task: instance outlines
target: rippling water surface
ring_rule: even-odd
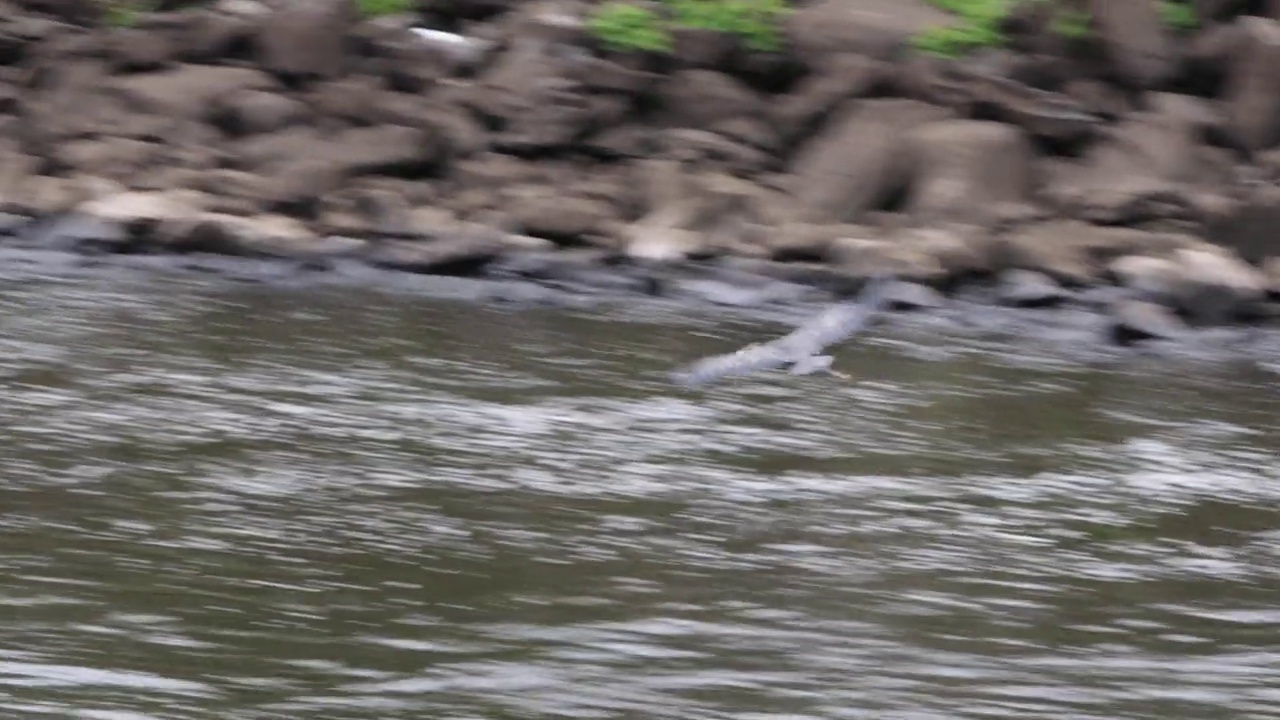
[[[667,367],[780,327],[657,307],[645,312],[536,310],[347,287],[268,287],[188,275],[112,272],[12,276],[0,282],[0,706],[5,717],[150,718],[494,718],[1084,718],[1239,719],[1280,717],[1280,377],[1253,363],[1154,355],[1082,353],[1072,340],[1043,344],[904,316],[838,357],[861,381],[759,379],[690,394],[664,384]]]

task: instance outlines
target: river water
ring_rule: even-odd
[[[193,273],[37,267],[0,278],[0,715],[16,718],[177,719],[836,718],[1154,718],[1280,718],[1280,378],[1267,363],[1202,354],[1091,350],[1068,333],[1052,343],[906,314],[837,355],[856,380],[759,378],[692,393],[667,385],[671,365],[775,332],[781,325],[677,305],[570,310],[460,301],[446,293],[370,289],[366,283],[249,283]]]

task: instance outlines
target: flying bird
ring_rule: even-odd
[[[706,385],[728,377],[745,375],[763,370],[788,367],[791,375],[807,375],[821,372],[841,377],[848,377],[832,368],[834,356],[821,354],[827,346],[843,341],[865,328],[875,314],[884,308],[888,300],[887,290],[893,281],[888,277],[876,276],[867,282],[854,300],[828,308],[787,335],[767,343],[752,343],[734,352],[700,359],[673,372],[671,378],[674,383],[689,387]]]

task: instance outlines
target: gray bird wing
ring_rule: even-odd
[[[746,375],[762,370],[779,368],[817,354],[825,347],[848,338],[866,326],[875,312],[883,308],[887,301],[888,279],[877,277],[870,281],[855,300],[828,308],[787,335],[768,343],[749,345],[735,352],[703,358],[673,372],[671,378],[677,385],[698,386],[728,377]]]
[[[889,279],[877,277],[868,282],[854,301],[833,305],[804,323],[794,331],[777,341],[786,351],[801,357],[818,354],[828,346],[845,340],[864,329],[875,314],[883,309],[888,300],[887,290],[890,285]]]
[[[734,352],[703,358],[673,372],[672,379],[675,383],[692,387],[714,382],[727,377],[746,375],[762,370],[778,368],[793,362],[795,358],[784,351],[776,341],[770,343],[750,345]]]

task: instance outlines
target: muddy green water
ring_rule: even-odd
[[[0,282],[0,715],[13,718],[456,719],[559,718],[804,719],[1081,718],[1240,719],[1280,717],[1280,380],[1265,364],[1143,354],[1089,355],[1069,339],[1056,345],[945,330],[924,316],[897,322],[837,354],[859,381],[757,379],[693,394],[664,383],[670,365],[780,328],[669,308],[643,312],[535,310],[349,287],[268,286],[146,271],[19,275]]]

